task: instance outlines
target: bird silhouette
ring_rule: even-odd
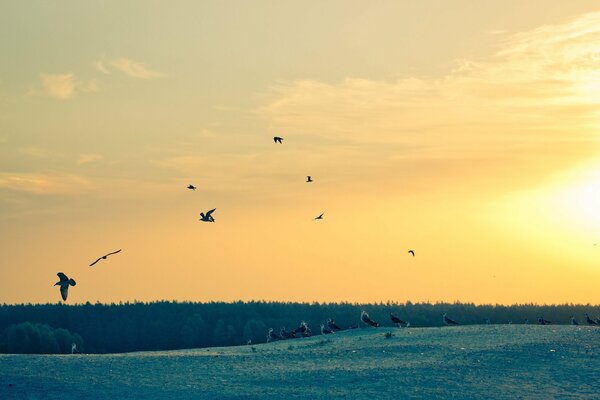
[[[193,185],[191,184],[187,186],[187,189],[194,190],[195,192],[196,188],[194,185]]]
[[[361,321],[367,325],[375,327],[379,327],[379,324],[371,319],[367,312],[366,311],[362,311],[361,314]]]
[[[597,325],[596,321],[592,320],[589,316],[588,313],[585,313],[586,318],[586,322],[590,325]]]
[[[552,322],[548,320],[546,320],[542,317],[540,317],[542,316],[538,317],[538,322],[540,325],[544,325],[551,324]]]
[[[313,182],[313,180],[311,176],[307,176],[307,181],[305,182],[309,183]]]
[[[409,250],[408,253],[412,254],[413,258],[415,255],[415,254],[413,250]]]
[[[282,144],[283,138],[281,137],[275,136],[273,139],[275,143],[279,143]]]
[[[207,214],[201,213],[200,214],[200,218],[199,220],[203,222],[215,222],[215,221],[211,214],[217,209],[215,208],[207,212],[205,213]]]
[[[311,331],[306,322],[304,321],[303,320],[300,324],[300,326],[292,331],[293,334],[299,333],[302,335],[300,336],[306,337],[310,336],[311,332]]]
[[[60,272],[56,274],[60,280],[53,286],[60,286],[60,291],[63,301],[66,301],[68,296],[68,290],[69,286],[75,286],[76,284],[75,280],[71,279],[68,278],[64,273]]]
[[[321,213],[319,216],[314,218],[314,220],[322,220],[323,218],[324,213]]]
[[[321,324],[320,326],[322,335],[331,334],[335,333],[332,329],[328,328],[326,328],[324,324]]]
[[[89,265],[90,267],[95,265],[98,262],[103,259],[107,259],[108,256],[119,253],[123,249],[119,249],[119,250],[112,252],[102,256],[97,259],[92,263]]]
[[[443,316],[443,322],[447,325],[459,325],[459,323],[447,317],[447,313],[444,313]]]
[[[571,322],[571,325],[579,325],[579,324],[572,315],[570,318]]]
[[[326,324],[327,324],[327,328],[328,328],[335,331],[336,330],[341,330],[341,328],[337,325],[333,319],[329,318]]]
[[[398,327],[399,327],[402,325],[406,325],[407,323],[396,316],[390,312],[390,318],[394,324]]]

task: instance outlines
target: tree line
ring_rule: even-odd
[[[382,326],[393,326],[389,316],[390,312],[410,323],[410,327],[430,327],[444,325],[441,317],[443,313],[462,324],[484,324],[488,318],[492,324],[521,324],[525,322],[536,323],[539,316],[558,324],[568,324],[572,315],[583,325],[586,311],[594,318],[600,316],[600,306],[567,304],[557,305],[520,304],[516,305],[477,305],[469,303],[388,303],[367,304],[345,303],[298,303],[254,301],[248,302],[217,302],[201,303],[158,301],[148,303],[140,302],[111,304],[87,303],[78,305],[42,304],[0,305],[0,353],[70,353],[71,343],[76,343],[78,350],[87,353],[111,353],[165,350],[218,346],[227,346],[265,342],[268,329],[273,328],[277,333],[281,327],[286,327],[288,331],[298,327],[301,321],[306,321],[314,334],[320,334],[319,325],[332,317],[343,329],[360,323],[360,313],[363,309]]]

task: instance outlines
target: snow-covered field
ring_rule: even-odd
[[[108,355],[75,355],[53,356],[3,355],[0,359],[0,399],[188,399],[388,399],[600,399],[600,329],[591,327],[515,325],[491,325],[458,327],[397,329],[383,328],[360,329],[329,335],[250,346]],[[393,332],[394,336],[386,339],[385,332]]]

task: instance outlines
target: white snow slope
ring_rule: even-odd
[[[104,355],[0,355],[0,399],[316,399],[600,399],[600,328],[569,326],[489,325],[434,328],[365,328],[328,335],[258,345],[160,352],[150,352]],[[393,332],[394,336],[386,339],[385,332]]]

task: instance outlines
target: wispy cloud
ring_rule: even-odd
[[[110,74],[110,72],[108,68],[104,62],[100,60],[99,60],[94,63],[94,65],[95,69],[104,74]]]
[[[566,148],[573,152],[573,146],[561,147],[567,141],[581,142],[580,150],[585,151],[586,141],[595,141],[596,119],[600,106],[600,13],[592,13],[561,24],[545,26],[531,31],[509,36],[498,35],[501,50],[488,59],[461,61],[454,70],[439,78],[411,77],[390,81],[348,78],[338,83],[303,80],[280,82],[267,93],[265,105],[257,111],[274,130],[285,130],[288,134],[311,135],[360,143],[393,143],[405,145],[405,157],[483,157],[515,154],[515,148],[545,148],[547,153],[549,144],[559,154]]]
[[[41,74],[40,77],[43,90],[48,96],[60,99],[69,99],[73,97],[76,83],[74,74],[70,73],[64,74]]]
[[[90,163],[102,160],[104,156],[97,154],[80,154],[77,160],[77,164],[81,165]]]
[[[110,62],[111,66],[120,71],[131,77],[142,79],[153,79],[161,77],[163,74],[159,72],[151,70],[142,63],[126,58],[120,58]]]
[[[64,194],[77,193],[83,190],[92,188],[92,183],[87,179],[83,177],[71,174],[55,172],[27,173],[20,173],[0,172],[0,190],[4,189],[41,195]]]

